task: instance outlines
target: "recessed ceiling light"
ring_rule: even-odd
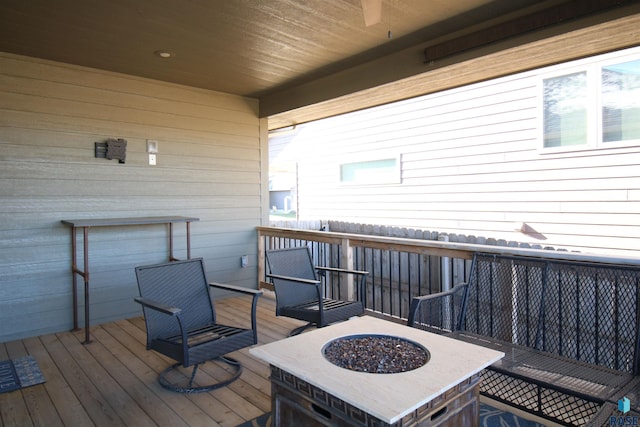
[[[154,52],[155,54],[156,55],[162,58],[170,58],[174,56],[175,55],[171,52],[163,50],[158,50]]]

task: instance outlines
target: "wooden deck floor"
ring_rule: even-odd
[[[144,320],[140,317],[91,327],[92,344],[83,345],[83,331],[53,334],[0,344],[0,360],[28,355],[35,357],[47,381],[43,384],[0,395],[0,425],[5,426],[168,426],[235,426],[271,410],[268,365],[250,355],[247,349],[231,354],[243,363],[243,372],[239,380],[224,388],[207,393],[193,394],[177,394],[164,389],[157,383],[157,375],[172,362],[167,358],[145,348]],[[259,343],[268,343],[285,337],[290,330],[303,323],[291,319],[274,317],[275,304],[272,298],[263,295],[258,304]],[[215,301],[219,321],[229,322],[242,319],[247,327],[251,300],[241,297]],[[226,373],[222,367],[208,362],[202,373],[218,379]]]

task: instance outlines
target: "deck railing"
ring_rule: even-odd
[[[258,227],[259,256],[258,260],[260,287],[273,288],[265,277],[265,266],[264,251],[270,249],[305,245],[310,248],[317,265],[369,271],[364,299],[367,310],[384,316],[401,319],[407,319],[409,305],[413,297],[448,289],[457,283],[466,281],[470,267],[470,261],[475,252],[518,255],[546,259],[556,259],[640,266],[640,258],[625,258],[612,256],[548,250],[412,239],[272,227]],[[349,275],[325,278],[325,290],[330,297],[353,297],[354,287]]]

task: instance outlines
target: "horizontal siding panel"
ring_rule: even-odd
[[[603,211],[587,212],[554,213],[556,212],[539,213],[533,218],[536,222],[552,224],[578,224],[581,228],[586,224],[607,226],[612,225],[618,226],[622,225],[629,226],[640,226],[640,216],[632,213],[614,213],[607,210]],[[505,219],[514,223],[519,223],[531,221],[532,217],[526,213],[519,213],[505,212]]]
[[[428,204],[428,209],[422,210],[417,209],[410,212],[431,212],[435,211],[448,212],[466,211],[475,212],[520,212],[524,213],[529,212],[536,213],[540,212],[549,213],[555,212],[560,213],[595,213],[599,212],[606,213],[618,213],[627,214],[640,212],[640,202],[633,201],[539,201],[510,203],[510,201],[489,203],[480,201],[474,202],[457,201],[448,203],[438,202]],[[372,204],[367,207],[374,207],[369,210],[360,210],[362,203],[354,204],[348,207],[358,213],[358,217],[363,218],[375,214],[384,207],[386,211],[395,212],[396,218],[406,218],[410,223],[417,214],[411,215],[407,212],[396,209],[394,205],[386,205],[379,201],[378,205]],[[301,209],[310,211],[321,210],[329,204],[331,207],[330,214],[340,215],[344,208],[342,204],[327,200],[327,203],[311,204],[302,204]],[[346,222],[353,222],[351,216]],[[421,228],[430,228],[425,225]],[[416,223],[411,225],[415,227]]]
[[[440,156],[449,157],[456,154],[460,158],[459,150],[480,150],[490,150],[494,152],[502,152],[506,153],[513,152],[531,151],[536,149],[536,136],[535,129],[513,125],[498,128],[499,132],[495,132],[488,135],[484,134],[470,134],[459,138],[437,139],[430,135],[416,135],[402,140],[407,143],[395,150],[403,155],[405,161],[417,161],[436,158]]]
[[[456,159],[467,162],[469,157],[472,159],[477,155],[500,154],[505,159],[511,159],[515,157],[531,157],[531,152],[536,150],[536,139],[531,129],[522,129],[512,128],[500,133],[494,133],[490,135],[476,135],[445,141],[431,141],[411,144],[398,151],[402,154],[403,169],[408,170],[414,169],[421,162]],[[465,156],[460,156],[461,149],[465,152]]]
[[[598,167],[577,167],[573,168],[567,164],[559,169],[554,169],[549,165],[532,162],[528,170],[517,171],[516,164],[496,165],[496,170],[491,171],[491,164],[463,167],[458,168],[454,167],[432,168],[425,172],[414,182],[407,179],[404,183],[416,185],[425,185],[431,182],[454,184],[464,184],[470,182],[481,182],[487,184],[520,181],[550,181],[568,179],[587,179],[637,176],[637,166],[629,165],[625,162],[621,165],[616,165],[614,160],[611,164]]]
[[[456,120],[450,115],[459,112],[461,117],[477,115],[476,111],[486,107],[500,109],[502,104],[513,103],[533,98],[537,95],[535,82],[529,79],[520,78],[515,80],[502,80],[498,83],[482,85],[449,91],[445,93],[416,98],[366,110],[347,114],[337,117],[321,120],[305,125],[304,130],[322,129],[324,135],[331,137],[335,135],[345,137],[377,134],[373,130],[381,128],[385,130],[391,127],[403,124],[415,120],[434,118],[438,122],[450,122]],[[353,123],[367,124],[359,129]],[[529,101],[527,108],[532,105]],[[330,122],[332,126],[325,126]]]
[[[435,195],[428,195],[416,194],[412,201],[399,197],[389,196],[387,200],[387,209],[407,211],[433,210],[435,206],[446,206],[449,202],[452,207],[474,203],[494,204],[499,207],[503,203],[569,202],[576,201],[587,201],[596,199],[603,202],[620,201],[627,201],[627,190],[609,190],[595,191],[591,190],[575,191],[554,191],[530,193],[531,192],[493,193],[476,194],[472,193],[463,194],[457,193],[452,194],[442,193]],[[335,195],[331,203],[352,206],[359,206],[363,209],[368,210],[382,209],[380,202],[367,197],[347,196]]]
[[[60,219],[60,215],[68,216],[72,213],[85,209],[90,212],[107,212],[111,215],[131,216],[128,203],[130,199],[124,196],[106,197],[99,195],[92,197],[83,197],[76,195],[68,195],[63,198],[51,196],[34,198],[22,196],[10,197],[3,197],[2,212],[6,214],[8,219],[18,216],[13,214],[29,215],[34,213],[45,219]],[[201,202],[182,194],[158,197],[153,197],[142,195],[135,199],[135,211],[147,216],[156,211],[159,203],[166,206],[172,204],[184,210],[192,212],[197,209],[208,210],[236,209],[245,208],[255,208],[255,203],[251,197],[237,194],[212,198],[207,198]],[[37,212],[43,206],[48,206],[47,212]],[[0,229],[5,229],[5,223],[0,223]]]
[[[361,151],[365,146],[367,150],[401,148],[415,144],[421,144],[421,148],[425,151],[430,151],[432,143],[458,141],[457,147],[464,147],[461,143],[472,142],[472,138],[484,137],[485,140],[490,141],[490,136],[530,129],[535,129],[536,121],[528,111],[518,111],[470,119],[466,121],[462,120],[451,123],[446,122],[429,126],[429,131],[425,132],[425,124],[417,123],[417,128],[398,127],[387,134],[379,130],[372,136],[361,135],[357,137],[347,138],[315,137],[303,143],[313,151],[313,147],[308,146],[309,142],[322,142],[321,146],[325,149],[334,147],[340,151],[355,152]],[[444,148],[453,148],[444,144]],[[411,152],[419,151],[415,149]]]
[[[196,105],[223,106],[227,109],[246,112],[247,108],[251,108],[257,116],[258,101],[254,99],[179,85],[84,67],[43,60],[37,58],[23,57],[0,52],[3,65],[3,75],[24,78],[28,78],[38,81],[64,83],[80,87],[104,88],[116,93],[127,95],[134,93],[151,98],[181,101],[187,100]]]
[[[124,182],[131,180],[154,182],[178,182],[205,181],[211,183],[225,182],[230,183],[259,183],[259,176],[256,171],[259,162],[250,162],[242,160],[234,161],[227,159],[210,159],[210,168],[205,168],[205,163],[194,162],[192,167],[187,166],[190,159],[183,156],[178,157],[157,155],[165,161],[160,165],[140,168],[141,161],[136,166],[132,160],[127,164],[118,164],[117,160],[94,159],[94,164],[76,163],[72,169],[68,168],[69,163],[53,163],[28,161],[8,162],[0,173],[0,178],[6,179],[47,180],[53,178],[61,180],[75,180],[79,173],[87,176],[87,181],[114,181],[115,175]]]
[[[241,135],[233,133],[232,125],[224,132],[213,130],[209,132],[197,131],[192,129],[171,127],[162,125],[145,128],[135,124],[120,122],[116,125],[107,120],[93,119],[77,119],[59,114],[39,113],[0,109],[0,127],[8,126],[16,128],[73,134],[92,135],[90,142],[99,141],[108,138],[123,138],[127,140],[137,138],[142,140],[151,139],[162,141],[220,141],[225,141],[229,146],[237,142],[244,142],[253,141],[257,138],[258,128],[251,135]]]
[[[164,197],[168,194],[183,195],[189,195],[193,197],[207,197],[228,196],[239,194],[250,196],[257,196],[260,192],[260,184],[230,184],[218,185],[208,182],[159,182],[149,181],[143,195]],[[0,197],[21,195],[28,195],[34,197],[56,195],[62,197],[70,193],[66,186],[76,181],[54,179],[50,180],[10,179],[3,179],[4,185],[0,190]],[[136,197],[141,194],[141,190],[133,185],[114,185],[109,180],[103,181],[90,181],[86,180],[85,185],[72,190],[75,195],[92,197],[98,194],[108,197],[112,196],[125,195]],[[130,199],[131,206],[135,205],[135,199]]]
[[[471,127],[483,127],[498,123],[504,123],[521,120],[525,120],[535,115],[535,107],[531,106],[531,101],[526,99],[515,102],[488,106],[484,108],[468,109],[443,113],[436,110],[432,112],[421,112],[420,116],[416,117],[411,120],[399,120],[392,122],[389,118],[377,120],[373,122],[366,121],[367,127],[362,129],[358,128],[342,133],[331,133],[325,136],[330,141],[353,141],[354,146],[366,141],[395,140],[413,136],[417,134],[424,135],[425,126],[429,126],[429,135],[436,138],[439,134],[456,131],[460,133]]]
[[[206,119],[213,119],[220,121],[244,125],[255,126],[255,117],[253,109],[246,108],[245,114],[241,114],[238,110],[223,108],[219,106],[199,105],[181,100],[170,100],[132,93],[127,94],[103,88],[87,87],[80,87],[72,83],[63,83],[59,84],[31,79],[4,75],[0,75],[0,92],[41,97],[51,100],[52,102],[59,101],[81,102],[89,105],[96,104],[103,106],[114,106],[120,109],[123,103],[131,110],[142,113],[151,114],[155,113],[164,114],[173,114],[184,115],[180,112],[188,112],[188,116]]]
[[[204,132],[216,131],[226,133],[236,133],[241,135],[256,136],[259,128],[255,125],[218,121],[213,118],[207,119],[189,116],[188,111],[175,109],[172,113],[149,112],[128,107],[104,105],[97,100],[93,103],[73,101],[61,99],[51,99],[36,95],[28,95],[5,92],[0,92],[0,111],[9,111],[13,110],[38,114],[44,113],[59,116],[59,120],[64,120],[68,117],[72,117],[74,122],[86,119],[120,123],[131,125],[138,125],[154,127],[171,127],[175,129],[193,130]]]
[[[138,204],[126,203],[112,203],[104,209],[98,210],[103,205],[97,205],[95,209],[96,214],[89,214],[82,210],[54,211],[41,214],[36,210],[21,214],[18,220],[14,215],[4,214],[0,215],[1,224],[0,231],[7,236],[6,245],[16,241],[22,244],[38,245],[40,240],[53,239],[52,243],[60,238],[60,234],[50,234],[63,229],[60,219],[117,218],[144,216],[185,215],[199,218],[216,218],[208,222],[202,220],[192,225],[193,229],[201,230],[201,232],[225,232],[229,230],[237,231],[250,222],[255,222],[260,216],[261,210],[249,202],[256,196],[248,196],[238,203],[238,207],[199,209],[180,207],[156,207],[142,210],[136,209]],[[32,221],[33,225],[29,232],[20,233],[26,221]],[[152,232],[150,226],[145,228],[145,235]],[[172,206],[173,202],[167,198],[167,205]],[[128,230],[122,237],[130,235]],[[176,233],[181,233],[179,226]],[[227,228],[223,223],[229,223]],[[113,232],[111,227],[108,232]]]
[[[368,186],[342,186],[329,190],[317,188],[316,196],[352,198],[358,197],[369,198],[384,198],[393,197],[405,199],[410,196],[413,201],[416,197],[423,197],[428,200],[445,197],[456,199],[481,198],[489,197],[493,194],[550,192],[604,190],[625,190],[628,194],[627,200],[633,200],[633,189],[640,187],[640,178],[624,177],[582,178],[567,179],[552,181],[548,180],[530,181],[511,181],[496,182],[491,185],[486,185],[486,183],[466,182],[462,184],[450,184],[432,181],[428,184],[420,185],[410,185],[405,182],[401,187],[388,185]]]
[[[569,171],[582,168],[593,169],[624,165],[637,165],[640,161],[640,152],[625,152],[623,156],[616,154],[584,155],[576,155],[570,159],[544,156],[540,156],[536,153],[528,153],[510,154],[508,158],[502,153],[495,153],[490,150],[482,154],[472,150],[472,156],[457,159],[457,165],[455,157],[441,158],[436,162],[431,159],[419,161],[407,161],[403,155],[403,177],[421,176],[419,173],[423,172],[422,176],[447,175],[447,169],[453,171],[457,174],[470,174],[477,175],[489,173],[491,174],[509,172],[556,170],[565,170]],[[615,176],[629,176],[619,174]]]

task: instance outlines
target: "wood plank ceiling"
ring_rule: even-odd
[[[277,128],[484,79],[503,74],[640,43],[638,32],[639,1],[629,0],[382,0],[382,23],[366,27],[360,0],[160,0],[133,2],[126,0],[1,0],[0,5],[0,51],[47,59],[261,99],[260,116],[269,118],[269,129]],[[438,59],[425,62],[424,48],[440,48]],[[473,63],[474,72],[465,71],[460,78],[450,70],[484,59]],[[533,61],[523,49],[547,48]],[[173,55],[165,59],[156,55],[161,50]],[[524,23],[534,23],[524,34]],[[505,56],[506,52],[517,52],[516,56]],[[630,31],[620,32],[621,25]],[[618,29],[616,37],[609,34]]]

